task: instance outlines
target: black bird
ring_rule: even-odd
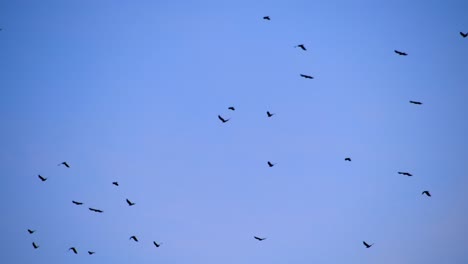
[[[69,164],[67,162],[63,162],[59,164],[58,165],[58,166],[63,165],[68,168],[70,168]]]
[[[468,36],[468,32],[466,33],[460,32],[460,35],[464,38],[466,38]]]
[[[128,239],[132,239],[136,242],[138,242],[138,240],[136,236],[132,236]]]
[[[351,158],[347,157],[346,159],[345,157],[345,161],[350,161],[351,163]]]
[[[231,119],[225,119],[219,115],[218,114],[218,118],[224,123],[225,123]]]
[[[410,103],[418,105],[422,105],[422,102],[414,101],[409,101]]]
[[[406,172],[399,172],[397,173],[403,175],[408,176],[414,176],[410,173]]]
[[[235,107],[231,106],[232,107],[228,107],[229,110],[235,111]]]
[[[72,250],[75,254],[79,254],[78,253],[75,247],[72,247],[68,249],[70,250],[68,251]]]
[[[34,248],[35,249],[39,248],[39,247],[34,241],[32,244]]]
[[[117,182],[112,182],[113,185],[118,186],[119,186],[119,183]]]
[[[423,191],[422,194],[423,196],[424,194],[427,195],[429,197],[431,197],[431,193],[430,195],[429,191],[425,190],[427,191]]]
[[[74,203],[76,205],[82,205],[83,203],[82,202],[72,201],[72,203]]]
[[[134,203],[133,203],[128,199],[126,199],[126,203],[127,202],[129,206],[132,206],[136,204]]]
[[[47,180],[48,179],[40,175],[37,176],[39,177],[42,182],[43,180],[43,182]]]
[[[34,230],[29,229],[27,230],[29,234],[32,234],[36,231]]]
[[[313,79],[314,77],[308,75],[302,74],[299,75],[302,77],[308,79]]]
[[[92,251],[88,251],[88,254],[91,255],[95,254],[96,253]]]
[[[267,238],[262,238],[255,236],[254,237],[255,239],[259,241],[262,241],[266,239]]]
[[[88,209],[91,210],[91,211],[99,213],[103,213],[103,211],[98,209],[90,208]]]
[[[363,244],[367,247],[365,248],[369,248],[374,244],[370,244],[370,245],[364,241],[363,240]]]
[[[304,45],[305,44],[300,44],[294,47],[299,47],[303,50],[306,51],[307,50]]]
[[[264,16],[263,19],[266,20],[270,20],[270,17],[268,16]]]
[[[269,167],[272,167],[276,165],[276,163],[273,163],[269,161],[267,163]]]
[[[407,53],[396,50],[393,51],[399,55],[403,56],[407,56],[408,54]]]
[[[276,114],[272,113],[271,113],[268,111],[266,112],[268,117],[271,117]]]
[[[154,241],[153,240],[153,244],[157,247],[159,247],[163,244],[161,243],[159,243],[159,244]]]

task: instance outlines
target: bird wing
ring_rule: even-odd
[[[219,114],[218,117],[221,121],[225,122],[225,120],[226,119],[222,118]]]
[[[368,245],[364,240],[363,243],[366,247],[369,247],[369,243]]]

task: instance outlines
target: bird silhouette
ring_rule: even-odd
[[[350,161],[351,163],[351,158],[347,157],[346,159],[345,157],[345,161]]]
[[[70,168],[69,164],[67,162],[63,162],[59,164],[58,165],[58,166],[63,165],[68,168]]]
[[[132,206],[136,204],[134,203],[133,203],[128,199],[126,199],[126,203],[127,202],[129,206]]]
[[[119,183],[117,182],[112,182],[113,185],[118,186],[119,186]]]
[[[395,53],[401,56],[407,56],[408,54],[407,53],[396,50],[394,50]]]
[[[268,111],[266,112],[268,117],[273,117],[271,116],[275,115],[275,113],[271,113]]]
[[[464,38],[466,38],[468,36],[468,32],[466,33],[460,32],[460,35]]]
[[[300,44],[294,47],[298,47],[305,51],[307,50],[304,45],[305,44]]]
[[[34,241],[32,244],[34,248],[35,249],[39,248],[39,247]]]
[[[42,182],[46,181],[48,179],[40,175],[38,175],[38,176]]]
[[[225,123],[231,119],[225,119],[219,115],[218,114],[218,118],[224,123]]]
[[[154,241],[153,240],[153,244],[157,247],[159,247],[163,244],[161,243],[159,243],[159,244]]]
[[[263,19],[266,20],[270,20],[270,17],[268,16],[264,16]]]
[[[135,242],[139,242],[138,241],[137,237],[133,235],[134,236],[132,236],[128,239],[133,239]]]
[[[424,194],[427,195],[429,197],[431,197],[431,193],[430,195],[429,191],[425,190],[427,191],[423,191],[422,194],[423,196]]]
[[[83,203],[82,202],[72,201],[72,203],[74,203],[76,205],[82,205]]]
[[[235,111],[235,107],[231,106],[232,107],[228,107],[229,110]]]
[[[269,161],[267,163],[269,167],[272,167],[276,165],[276,163],[273,163]]]
[[[91,255],[95,254],[96,253],[92,251],[88,251],[88,254]]]
[[[414,101],[409,101],[410,103],[418,105],[422,105],[422,102]]]
[[[27,230],[29,234],[32,234],[36,231],[34,230],[29,229]]]
[[[75,253],[73,254],[78,254],[78,253],[75,247],[71,247],[70,249],[69,247],[69,252],[71,250]]]
[[[267,238],[262,238],[255,236],[254,237],[255,239],[259,241],[262,241],[266,239]]]
[[[103,213],[103,211],[98,209],[90,208],[88,209],[91,210],[91,211],[99,213]]]
[[[374,244],[370,244],[370,245],[364,241],[363,240],[363,244],[367,247],[365,248],[369,248]]]
[[[299,75],[302,77],[308,79],[313,79],[315,78],[309,75],[301,74]]]
[[[399,172],[397,173],[403,175],[408,176],[414,176],[410,173],[406,172]]]

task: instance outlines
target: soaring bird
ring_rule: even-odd
[[[132,206],[136,204],[134,203],[133,203],[128,199],[126,199],[126,203],[127,202],[129,206]]]
[[[370,245],[364,241],[363,240],[363,244],[367,247],[365,248],[369,248],[374,244],[370,244]]]
[[[410,173],[406,172],[399,172],[397,173],[403,175],[408,176],[414,176]]]
[[[468,36],[468,32],[466,33],[460,32],[460,35],[464,38],[466,38]]]
[[[306,51],[307,50],[304,45],[305,44],[300,44],[294,47],[299,47],[303,50]]]
[[[268,111],[266,112],[268,117],[273,117],[271,116],[275,115],[275,113],[271,113]]]
[[[78,254],[78,253],[75,247],[72,247],[68,249],[71,250],[76,254]]]
[[[157,247],[159,247],[163,244],[161,243],[159,243],[159,244],[154,241],[153,240],[153,244]]]
[[[235,107],[231,106],[232,107],[228,107],[229,110],[235,111]]]
[[[225,123],[231,119],[225,119],[219,115],[218,114],[218,118],[224,123]]]
[[[68,168],[70,168],[69,164],[67,162],[63,162],[59,164],[58,165],[58,166],[63,165]]]
[[[396,50],[393,51],[399,55],[403,56],[407,56],[408,54],[407,53]]]
[[[42,182],[43,180],[43,182],[47,180],[48,179],[40,175],[37,176],[39,177]]]
[[[345,157],[345,161],[347,161],[351,162],[351,158],[347,157],[346,159]]]
[[[95,254],[96,253],[92,251],[88,251],[88,254],[91,255]]]
[[[263,19],[266,20],[270,20],[270,17],[268,16],[264,16]]]
[[[422,194],[423,196],[424,194],[427,195],[429,197],[431,197],[431,193],[430,195],[429,191],[425,190],[427,191],[423,191]]]
[[[29,229],[27,230],[29,234],[32,234],[36,231],[34,230]]]
[[[103,211],[98,209],[90,208],[88,209],[91,210],[91,211],[99,213],[103,213]]]
[[[113,185],[118,186],[119,186],[119,183],[117,182],[112,182]]]
[[[137,237],[133,235],[134,236],[132,236],[128,239],[133,239],[135,242],[139,242],[138,241]]]
[[[302,74],[299,75],[302,77],[308,79],[313,79],[314,77],[308,75]]]
[[[254,237],[255,239],[259,241],[262,241],[266,239],[267,238],[262,238],[255,236]]]
[[[418,105],[422,105],[422,102],[414,101],[409,101],[410,103]]]
[[[72,203],[74,203],[76,205],[82,205],[83,203],[82,202],[72,201]]]
[[[35,249],[39,248],[39,247],[34,241],[32,244],[34,248]]]
[[[269,161],[267,163],[269,167],[272,167],[276,165],[276,163],[273,163]]]

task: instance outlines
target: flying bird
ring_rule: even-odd
[[[129,206],[132,206],[136,204],[134,203],[133,203],[128,199],[126,199],[126,203],[127,202]]]
[[[268,117],[273,117],[271,116],[275,115],[275,113],[271,113],[268,111],[266,112]]]
[[[313,79],[314,77],[308,75],[302,74],[299,75],[302,77],[308,79]]]
[[[370,245],[364,241],[363,240],[363,244],[367,247],[365,248],[369,248],[374,244],[370,244]]]
[[[82,202],[72,201],[73,204],[78,205],[82,205],[83,203]]]
[[[113,185],[118,186],[119,186],[119,183],[117,182],[112,182]]]
[[[423,196],[424,194],[427,195],[429,197],[431,197],[431,193],[430,195],[429,191],[425,190],[427,191],[423,191],[422,194]]]
[[[161,243],[159,243],[159,244],[154,241],[153,240],[153,244],[157,247],[159,247],[163,244]]]
[[[99,213],[103,213],[103,211],[98,209],[90,208],[88,209],[91,210],[91,211]]]
[[[468,36],[468,32],[466,33],[460,32],[460,35],[464,38],[466,38]]]
[[[132,239],[136,242],[138,242],[138,240],[136,236],[132,236],[128,239]]]
[[[403,175],[408,176],[414,176],[410,173],[406,172],[399,172],[397,173]]]
[[[34,241],[32,244],[34,248],[35,249],[39,248],[39,247]]]
[[[67,162],[63,162],[59,164],[58,165],[58,166],[63,165],[68,168],[70,168],[69,164]]]
[[[351,158],[347,157],[346,159],[345,157],[345,161],[347,161],[351,162]]]
[[[268,16],[264,16],[263,19],[266,20],[270,20],[270,17]]]
[[[254,237],[255,239],[259,241],[262,241],[266,239],[267,238],[262,238],[255,236]]]
[[[408,54],[407,53],[396,50],[393,51],[399,55],[403,56],[407,56]]]
[[[228,107],[229,110],[235,111],[235,107],[231,106],[232,107]]]
[[[47,180],[48,179],[40,175],[37,176],[39,177],[42,182],[43,180],[43,182]]]
[[[79,254],[78,253],[75,247],[72,247],[68,249],[70,250],[68,251],[72,250],[75,254]]]
[[[267,163],[269,167],[272,167],[276,165],[276,163],[273,163],[269,161]]]
[[[225,119],[219,115],[218,114],[218,118],[224,123],[225,123],[231,119]]]
[[[299,47],[303,50],[306,51],[307,50],[304,45],[305,44],[300,44],[294,47]]]
[[[418,105],[422,105],[422,102],[414,101],[409,101],[410,103]]]
[[[29,229],[27,230],[29,234],[32,234],[36,231],[34,230]]]
[[[88,254],[91,255],[95,254],[96,253],[92,251],[88,251]]]

